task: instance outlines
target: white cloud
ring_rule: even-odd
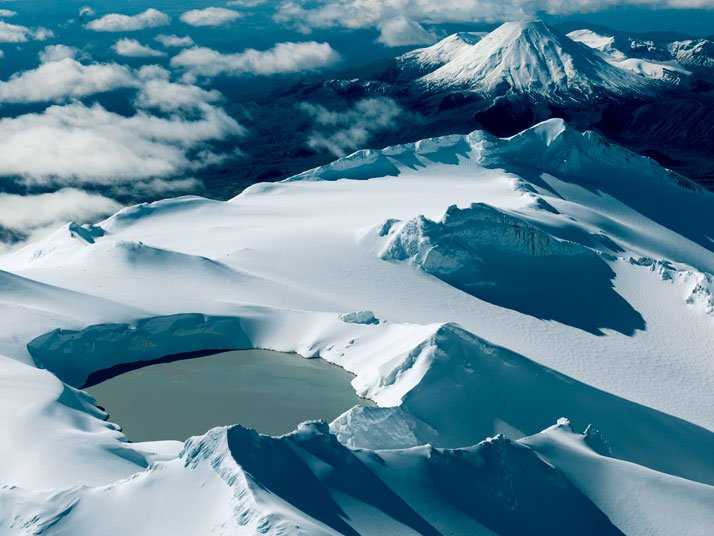
[[[21,195],[0,193],[0,226],[24,234],[30,234],[42,228],[54,227],[59,224],[70,221],[87,222],[113,213],[120,209],[121,205],[113,199],[97,194],[87,192],[73,188],[65,188],[54,192],[31,195]]]
[[[32,40],[42,41],[53,37],[53,33],[52,31],[42,27],[36,28],[30,28],[25,26],[8,23],[4,21],[0,21],[0,42],[5,43],[23,43]]]
[[[308,103],[299,104],[299,108],[310,115],[314,122],[314,130],[308,138],[308,144],[315,149],[325,149],[339,157],[364,146],[376,133],[397,127],[397,118],[402,114],[402,110],[396,102],[388,98],[371,98],[359,101],[351,108],[347,110],[333,111],[321,106]]]
[[[597,11],[618,6],[639,6],[657,8],[714,8],[713,0],[461,0],[448,2],[443,0],[283,0],[276,15],[276,20],[289,23],[305,31],[315,28],[326,28],[339,26],[353,29],[370,27],[379,28],[387,21],[401,17],[420,23],[427,22],[441,23],[446,22],[490,21],[510,20],[539,13],[566,14]]]
[[[219,26],[232,22],[241,17],[241,14],[237,11],[230,9],[218,7],[207,7],[209,8],[189,10],[181,15],[180,19],[185,23],[193,26],[202,27],[208,26],[212,27]]]
[[[327,43],[312,42],[291,42],[279,43],[272,48],[267,50],[248,49],[240,53],[230,54],[224,54],[212,49],[198,47],[184,50],[171,60],[171,66],[184,69],[191,77],[200,76],[210,77],[220,75],[237,75],[248,73],[259,75],[269,75],[281,73],[292,73],[324,67],[333,64],[339,60],[339,54]]]
[[[115,43],[112,48],[119,55],[129,57],[160,57],[165,56],[165,53],[151,48],[134,39],[126,38],[122,38]]]
[[[138,78],[143,81],[147,81],[159,79],[168,81],[171,77],[171,73],[166,69],[159,65],[154,64],[152,65],[147,65],[143,66],[136,71]]]
[[[379,26],[380,33],[378,41],[388,46],[392,47],[414,45],[428,45],[434,43],[438,38],[435,34],[425,29],[421,24],[403,17],[397,17],[385,21]]]
[[[18,117],[0,119],[0,176],[20,177],[28,184],[68,184],[89,183],[110,185],[148,179],[173,177],[216,160],[216,156],[206,149],[206,143],[244,134],[244,128],[222,110],[208,105],[201,106],[199,118],[191,120],[177,116],[159,117],[140,112],[128,117],[110,112],[98,105],[88,107],[78,102],[62,106],[51,106],[41,113],[26,114]]]
[[[86,28],[96,31],[110,32],[135,31],[150,28],[154,28],[164,26],[170,24],[171,20],[169,16],[162,12],[153,8],[149,8],[143,12],[132,16],[114,13],[106,15],[100,18],[87,23]]]
[[[166,69],[158,65],[148,65],[141,68],[136,72],[141,84],[135,102],[137,107],[147,109],[156,109],[166,112],[190,111],[194,112],[202,110],[206,106],[223,100],[223,96],[218,90],[206,90],[193,84],[171,82],[171,73]]]
[[[74,58],[77,56],[78,52],[76,48],[61,44],[56,45],[50,45],[46,47],[39,54],[40,61],[43,63],[58,61],[68,58]]]
[[[152,79],[143,84],[136,100],[137,107],[146,108],[152,108],[167,112],[182,110],[196,110],[209,103],[214,103],[223,99],[220,92],[213,90],[205,90],[195,85],[174,83],[164,79]]]
[[[0,9],[0,17],[7,18],[13,17],[17,15],[17,12],[7,9]]]
[[[0,102],[26,103],[33,102],[54,102],[83,97],[120,88],[137,86],[136,78],[127,68],[116,64],[99,64],[85,65],[68,56],[72,51],[67,48],[53,47],[45,50],[41,55],[42,59],[50,59],[35,69],[14,74],[7,82],[0,82]]]
[[[39,41],[44,41],[50,39],[54,37],[54,32],[47,28],[41,27],[37,27],[39,28],[34,29],[32,35],[33,39]]]
[[[191,177],[190,178],[172,179],[168,179],[155,178],[124,183],[112,186],[111,190],[113,195],[122,196],[127,196],[133,198],[144,196],[165,196],[172,195],[183,192],[195,192],[204,188],[203,182],[195,178]]]
[[[259,6],[265,4],[268,0],[229,0],[226,4],[230,6],[250,8]]]
[[[182,111],[194,112],[203,110],[206,106],[223,100],[223,96],[218,90],[206,90],[192,84],[171,82],[171,75],[169,71],[158,65],[151,65],[143,67],[136,72],[142,83],[135,100],[136,107],[147,109],[157,109],[167,113]]]
[[[165,47],[181,48],[194,46],[195,44],[192,38],[188,36],[182,36],[161,34],[157,36],[154,39]]]

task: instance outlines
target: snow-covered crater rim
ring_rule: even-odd
[[[78,331],[73,330],[57,329],[33,339],[26,347],[38,366],[46,369],[71,386],[79,388],[97,383],[97,375],[107,378],[133,368],[153,363],[171,356],[183,356],[187,358],[206,353],[254,348],[243,329],[239,318],[206,315],[195,313],[144,318],[132,324],[97,324]]]
[[[235,312],[237,316],[212,316],[199,313],[178,314],[145,318],[131,323],[99,324],[76,330],[55,329],[30,341],[26,347],[36,365],[51,372],[61,381],[75,388],[87,387],[127,371],[159,362],[171,361],[231,350],[263,349],[296,354],[307,358],[319,357],[355,375],[352,385],[357,395],[371,400],[382,406],[398,405],[405,394],[418,385],[430,365],[429,359],[414,359],[414,352],[433,345],[433,336],[444,328],[443,324],[418,325],[380,321],[369,310],[343,314],[284,310],[259,307],[247,307]]]

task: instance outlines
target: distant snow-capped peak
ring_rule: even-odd
[[[691,74],[666,48],[662,47],[651,41],[628,38],[612,35],[603,35],[588,29],[581,29],[566,34],[571,39],[581,43],[600,53],[605,61],[616,67],[650,79],[677,85],[685,83]]]
[[[669,44],[668,49],[674,58],[683,65],[694,68],[714,69],[714,42],[706,39],[691,40],[676,41]]]
[[[622,52],[616,48],[615,40],[615,36],[609,35],[603,35],[589,29],[582,29],[578,30],[572,31],[566,35],[571,39],[582,43],[593,49],[598,50],[609,55],[622,55]]]
[[[451,61],[461,53],[473,47],[485,34],[481,32],[457,32],[426,48],[420,48],[409,52],[397,58],[399,62],[405,64],[413,63],[425,67],[432,67],[437,68]]]
[[[553,29],[540,20],[505,23],[476,43],[461,50],[449,61],[437,69],[421,78],[418,83],[427,88],[449,88],[475,91],[492,96],[509,93],[514,93],[554,101],[585,101],[608,95],[616,96],[646,94],[654,92],[656,87],[646,78],[613,65],[606,61],[598,51],[575,41]]]

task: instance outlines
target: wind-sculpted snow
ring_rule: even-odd
[[[708,536],[714,523],[714,511],[711,507],[714,500],[714,486],[691,482],[607,456],[600,455],[588,446],[588,436],[575,433],[567,419],[562,419],[558,424],[536,435],[523,439],[520,443],[528,446],[534,450],[546,461],[565,474],[576,487],[587,496],[626,534],[636,536],[669,536],[675,534],[685,534],[695,536]]]
[[[251,308],[242,310],[239,316],[214,316],[199,314],[182,314],[144,318],[131,323],[93,325],[81,330],[56,329],[29,342],[27,349],[37,365],[47,369],[68,384],[76,387],[87,386],[134,368],[161,361],[183,359],[202,354],[232,349],[268,348],[277,350],[297,352],[306,357],[320,356],[357,374],[353,384],[358,392],[389,405],[398,404],[404,394],[417,385],[430,366],[429,360],[419,356],[420,351],[431,349],[431,337],[439,325],[405,325],[374,322],[345,322],[342,315],[305,313]],[[390,345],[390,350],[374,357],[355,344],[360,340],[365,347]],[[297,332],[296,326],[302,326],[306,333]],[[391,343],[397,337],[401,344]],[[281,336],[269,335],[272,330]]]
[[[21,489],[2,486],[0,490],[0,508],[3,514],[0,518],[0,530],[4,533],[28,534],[35,535],[50,533],[55,526],[72,513],[79,500],[76,490],[69,490],[57,493],[39,493]]]
[[[184,468],[194,471],[210,467],[221,479],[233,495],[233,521],[236,529],[249,533],[272,534],[334,534],[325,525],[305,519],[305,514],[311,515],[299,504],[293,506],[294,497],[284,489],[276,489],[270,476],[260,470],[272,471],[286,479],[291,479],[293,484],[299,486],[304,483],[300,477],[309,474],[303,470],[303,475],[298,474],[301,463],[289,447],[283,449],[284,459],[277,460],[259,451],[261,441],[280,443],[280,441],[237,426],[229,429],[221,428],[213,429],[204,436],[192,438],[187,441],[179,456]],[[308,491],[308,500],[319,500],[320,496],[313,499]],[[274,494],[274,498],[268,498],[266,494]]]
[[[714,489],[598,454],[587,445],[587,436],[575,433],[563,418],[557,426],[515,443],[499,435],[463,449],[437,449],[429,446],[389,451],[351,450],[339,444],[322,423],[309,423],[282,439],[262,436],[238,426],[211,430],[203,436],[188,439],[176,460],[162,461],[128,479],[107,486],[75,488],[49,493],[10,487],[0,488],[1,530],[9,534],[41,533],[49,535],[98,533],[93,511],[103,511],[103,534],[129,533],[141,536],[169,531],[174,535],[216,534],[321,535],[387,533],[396,535],[461,533],[491,536],[495,534],[623,534],[669,536],[684,527],[688,535],[705,536],[713,518],[709,506]],[[685,519],[673,518],[671,511],[685,512]],[[627,507],[633,497],[637,502],[637,509]]]
[[[515,437],[535,433],[563,414],[568,415],[577,426],[583,428],[594,422],[606,438],[613,456],[706,483],[714,484],[714,470],[707,454],[714,449],[714,435],[710,431],[582,384],[539,365],[505,348],[495,346],[456,326],[446,325],[437,331],[432,338],[420,347],[415,360],[428,357],[430,365],[417,386],[404,395],[401,406],[418,423],[409,425],[417,431],[419,439],[441,445],[466,445],[481,437],[499,432]],[[353,429],[369,425],[374,409],[351,416]],[[680,456],[666,456],[673,450],[688,454]],[[429,433],[430,428],[439,432],[436,439]],[[674,438],[669,432],[676,428],[678,437]],[[641,437],[648,437],[651,441],[643,443]],[[360,441],[358,431],[355,441]]]
[[[570,127],[561,119],[550,119],[510,138],[498,138],[478,130],[466,136],[448,136],[385,148],[380,151],[359,151],[341,160],[303,173],[287,180],[308,181],[350,179],[365,179],[426,173],[440,164],[458,166],[457,174],[479,175],[473,167],[475,163],[482,169],[502,170],[513,175],[519,192],[540,192],[540,204],[548,198],[549,210],[557,207],[559,198],[592,208],[599,212],[594,223],[599,235],[616,244],[645,243],[648,250],[659,249],[662,257],[694,266],[704,271],[714,271],[711,255],[712,244],[708,221],[708,212],[714,204],[713,194],[688,179],[661,166],[651,159],[637,154],[610,142],[601,135],[592,131],[581,132]],[[691,240],[707,251],[696,248],[670,247],[672,241],[662,235],[657,239],[646,229],[654,223],[661,225],[664,235],[673,230],[679,237]],[[552,231],[560,238],[569,238],[572,232],[578,232],[577,242],[583,242],[583,229],[560,221]],[[624,215],[611,203],[607,203],[607,196],[634,211]],[[691,210],[661,210],[673,204],[690,206]],[[616,221],[623,216],[630,220],[626,229]],[[613,221],[602,221],[603,216],[613,217]],[[438,170],[437,175],[441,176],[449,170]],[[643,216],[653,221],[647,222],[638,220]],[[647,195],[642,195],[642,188],[647,188]]]
[[[714,438],[711,433],[685,422],[591,388],[532,362],[526,358],[487,342],[454,325],[418,328],[368,324],[361,326],[362,338],[372,346],[384,344],[398,332],[406,350],[394,347],[372,358],[368,367],[351,339],[342,344],[331,343],[318,352],[323,358],[346,367],[357,375],[353,383],[358,392],[377,401],[382,405],[400,407],[383,414],[379,408],[355,409],[332,424],[347,444],[380,448],[406,447],[425,442],[443,446],[466,445],[497,432],[505,432],[512,437],[534,433],[547,426],[559,412],[565,412],[581,427],[595,422],[608,439],[615,456],[693,479],[714,482],[714,470],[708,462],[707,453],[714,448]],[[265,329],[253,318],[207,317],[200,315],[176,315],[143,320],[131,325],[98,325],[79,331],[58,330],[33,340],[27,347],[34,359],[66,382],[78,386],[94,383],[126,370],[165,358],[178,359],[208,351],[265,346],[254,335]],[[392,423],[391,439],[386,435],[374,440],[374,425],[384,419]],[[688,453],[686,457],[660,458],[658,449],[675,449]],[[639,442],[643,435],[651,438],[657,448]],[[671,437],[667,431],[673,427],[678,430],[677,437]],[[489,413],[478,413],[482,405],[490,408]],[[528,393],[523,397],[513,396],[517,392]],[[538,405],[532,405],[530,399],[539,399]],[[472,415],[465,421],[460,415]]]
[[[410,262],[430,274],[481,299],[545,319],[553,319],[601,335],[604,327],[630,335],[645,327],[642,317],[613,290],[614,271],[596,253],[579,244],[557,239],[527,222],[484,204],[475,204],[465,210],[451,205],[440,221],[435,222],[421,216],[403,223],[381,227],[387,241],[379,256],[385,260]]]
[[[577,131],[554,119],[506,139],[479,132],[360,152],[279,183],[253,186],[227,203],[191,197],[132,206],[102,222],[66,225],[0,260],[0,460],[0,530],[2,536],[42,531],[47,535],[126,534],[145,536],[216,534],[618,534],[707,534],[714,466],[712,286],[714,197],[688,180],[593,133]],[[312,423],[282,438],[263,437],[239,425],[169,442],[132,443],[81,386],[138,366],[232,348],[260,348],[324,359],[354,374],[353,390],[377,405],[349,410],[329,425]],[[565,416],[585,435],[531,437]]]
[[[288,178],[285,182],[299,181],[314,181],[347,179],[354,180],[362,180],[400,175],[409,169],[419,169],[435,163],[445,163],[458,164],[462,158],[466,158],[472,153],[473,145],[468,137],[456,135],[437,138],[432,138],[413,143],[388,147],[382,150],[361,150],[330,164],[306,171],[293,177]],[[249,189],[251,192],[263,186],[258,185]]]
[[[101,487],[77,487],[50,494],[19,489],[0,489],[0,508],[12,516],[0,516],[0,530],[4,534],[124,534],[143,536],[162,534],[193,536],[201,534],[242,535],[265,534],[271,536],[298,535],[331,536],[338,534],[325,525],[311,519],[278,496],[271,496],[262,483],[238,464],[231,454],[227,429],[214,429],[202,436],[189,439],[175,459],[159,462],[129,478]],[[102,516],[101,521],[96,518],[97,513]]]
[[[542,186],[542,179],[533,176],[534,171],[548,172],[558,176],[564,175],[585,183],[597,180],[604,186],[616,187],[614,178],[601,176],[604,170],[623,172],[634,169],[643,180],[674,183],[684,188],[700,192],[707,192],[704,188],[680,175],[663,168],[653,160],[635,153],[610,142],[601,135],[591,131],[581,132],[571,127],[562,119],[548,119],[510,138],[499,138],[482,131],[475,131],[467,135],[453,135],[428,139],[378,150],[362,150],[329,164],[302,173],[286,180],[285,182],[350,179],[355,180],[394,176],[432,166],[438,163],[462,165],[471,159],[486,167],[510,167],[526,175],[521,178],[535,186]]]
[[[377,319],[372,311],[353,311],[355,312],[345,313],[340,315],[340,318],[343,322],[359,324],[378,324],[380,319]]]
[[[353,449],[370,449],[375,450],[394,449],[415,447],[426,444],[438,444],[438,432],[426,424],[420,421],[400,407],[384,407],[355,406],[336,419],[330,424],[330,428],[340,442]]]
[[[119,365],[131,365],[141,362],[148,362],[178,354],[190,354],[201,351],[214,351],[251,348],[250,343],[241,326],[239,319],[227,317],[213,317],[197,314],[185,314],[166,317],[157,317],[139,321],[133,324],[99,325],[80,331],[57,330],[34,340],[27,347],[36,364],[51,371],[64,382],[77,387],[87,386],[97,382],[91,376],[98,373],[104,379],[111,376],[110,369]]]
[[[703,273],[685,266],[677,265],[665,260],[657,260],[645,257],[630,258],[630,262],[635,265],[647,267],[665,281],[670,281],[685,287],[685,293],[684,298],[686,303],[701,310],[710,315],[714,314],[714,276],[709,273]]]
[[[279,496],[300,510],[330,526],[342,534],[355,535],[360,533],[350,527],[347,514],[329,491],[329,487],[357,500],[375,507],[399,523],[427,536],[439,534],[432,526],[373,474],[358,457],[329,434],[325,424],[304,424],[296,433],[280,438],[261,436],[255,432],[238,427],[227,430],[229,449],[236,462],[262,486],[272,493]],[[315,460],[331,467],[330,473],[321,479],[315,472]]]
[[[263,436],[241,427],[217,428],[187,441],[176,461],[160,462],[129,479],[101,488],[74,488],[49,496],[18,489],[0,489],[0,503],[13,518],[0,518],[0,529],[31,529],[50,536],[69,533],[80,534],[91,528],[88,513],[102,506],[109,507],[108,533],[155,534],[170,529],[174,535],[216,534],[319,535],[388,533],[397,535],[418,534],[426,536],[445,534],[448,526],[468,535],[565,533],[569,531],[585,535],[616,535],[622,533],[579,491],[561,473],[541,460],[531,449],[499,436],[457,451],[429,447],[387,451],[353,451],[340,444],[321,422],[303,424],[296,432],[279,438]],[[175,488],[193,482],[202,482],[191,498],[175,493]],[[130,503],[127,496],[140,496],[145,502]],[[219,496],[226,504],[211,505],[208,501]],[[399,480],[407,476],[412,484]]]
[[[75,327],[82,327],[90,323],[108,320],[123,320],[142,315],[141,309],[128,306],[112,300],[99,298],[95,296],[50,285],[0,270],[0,338],[0,355],[16,355],[24,362],[25,344],[22,339],[28,336],[33,337],[45,332],[59,324]],[[21,314],[25,318],[24,322],[18,323],[16,314]]]
[[[179,213],[189,207],[192,208],[210,210],[221,203],[219,202],[195,196],[184,196],[176,198],[165,200],[158,203],[144,203],[123,209],[102,223],[102,228],[111,233],[119,231],[135,222],[144,220],[164,217]]]

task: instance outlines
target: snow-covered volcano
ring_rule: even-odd
[[[478,131],[357,153],[276,184],[256,184],[228,202],[186,197],[130,207],[93,226],[67,225],[45,238],[0,258],[0,456],[11,463],[0,464],[0,535],[83,535],[426,534],[601,534],[709,536],[714,519],[714,415],[714,330],[713,195],[684,178],[595,134],[577,131],[561,120],[548,120],[508,139]],[[264,437],[236,425],[173,442],[131,443],[81,388],[94,372],[175,354],[220,348],[261,348],[321,357],[354,373],[353,388],[378,406],[352,409],[330,424],[311,423],[282,438]]]
[[[610,96],[619,97],[631,97],[651,94],[657,90],[649,79],[610,64],[591,48],[575,41],[553,29],[540,20],[521,22],[510,22],[504,24],[471,46],[459,46],[443,65],[418,80],[421,86],[433,90],[456,89],[473,91],[489,96],[494,96],[511,93],[537,99],[559,102],[588,101]]]

